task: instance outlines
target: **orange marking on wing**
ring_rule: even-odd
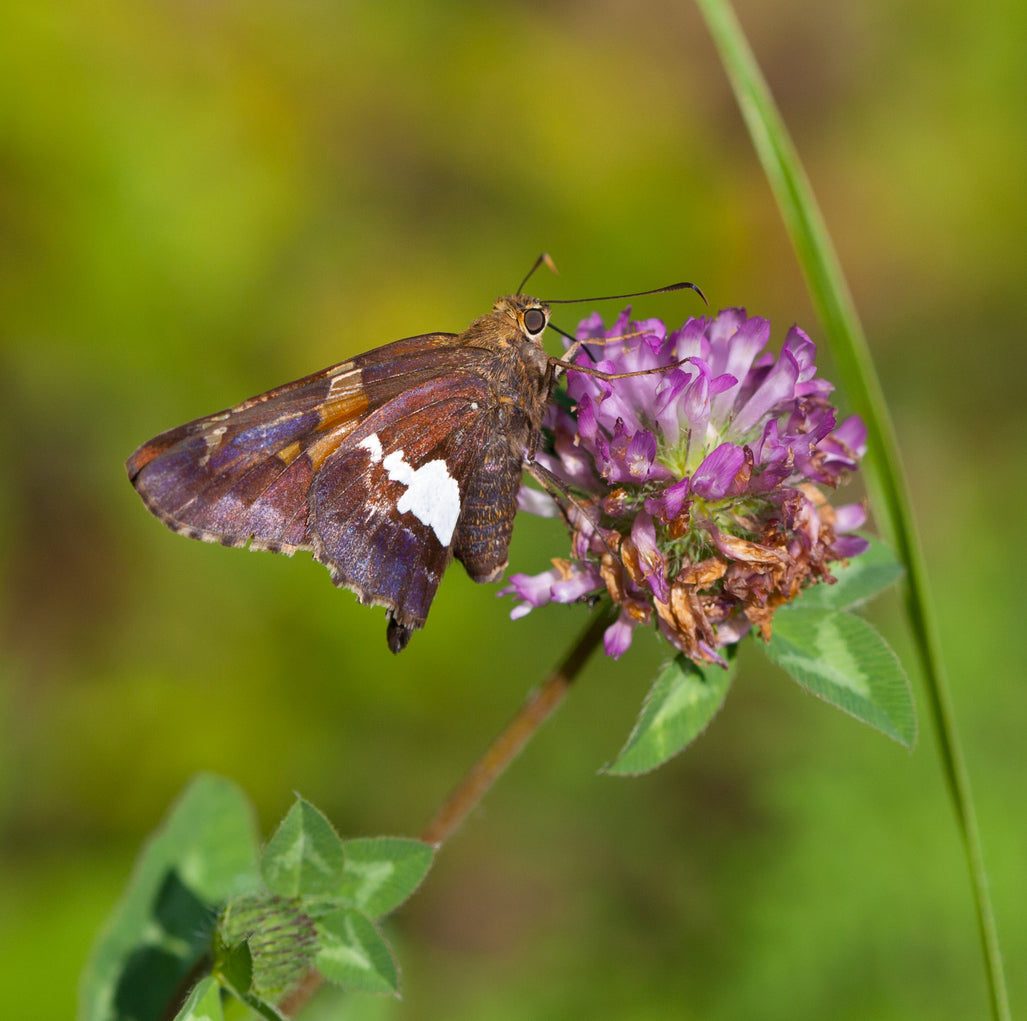
[[[322,429],[333,427],[337,424],[359,416],[367,409],[369,403],[361,384],[360,371],[352,369],[334,377],[328,393],[318,410]]]
[[[306,449],[306,453],[311,462],[312,468],[316,472],[327,457],[335,451],[341,443],[356,427],[359,420],[353,416],[344,420],[309,445]]]
[[[287,466],[291,464],[294,459],[301,453],[301,445],[298,440],[276,452],[276,456]]]

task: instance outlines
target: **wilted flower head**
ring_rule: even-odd
[[[834,387],[816,376],[815,346],[804,332],[793,326],[778,357],[764,350],[770,334],[770,321],[728,308],[711,319],[694,318],[672,333],[656,318],[632,323],[626,310],[608,332],[597,314],[579,324],[576,363],[610,374],[646,373],[608,380],[569,370],[567,388],[574,414],[553,404],[546,424],[554,442],[535,459],[562,481],[574,498],[565,506],[571,529],[571,555],[540,576],[514,575],[504,593],[521,597],[511,616],[518,617],[550,601],[571,602],[608,592],[621,611],[603,639],[606,653],[617,657],[629,647],[635,627],[654,622],[672,644],[696,661],[725,663],[717,650],[738,640],[754,625],[767,640],[774,610],[813,582],[831,580],[828,563],[862,553],[868,543],[850,532],[865,521],[862,505],[830,506],[818,486],[835,487],[865,454],[866,428],[856,415],[839,424],[827,397]],[[536,490],[522,489],[521,508],[551,514],[555,504]]]

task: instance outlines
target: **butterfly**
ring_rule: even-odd
[[[541,339],[550,323],[550,302],[518,293],[503,297],[459,334],[431,333],[396,341],[165,432],[139,447],[127,461],[128,476],[149,510],[175,532],[205,541],[284,553],[307,551],[327,567],[335,585],[353,590],[360,602],[386,608],[388,648],[397,654],[424,624],[445,569],[455,557],[477,583],[497,582],[505,571],[523,469],[534,470],[546,410],[560,371],[580,368],[546,353]],[[698,287],[680,283],[658,291]]]

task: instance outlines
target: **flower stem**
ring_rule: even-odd
[[[614,608],[607,607],[598,612],[563,660],[541,687],[532,692],[520,710],[450,794],[420,835],[420,839],[437,847],[452,835],[535,733],[561,703],[576,677],[602,639],[603,633],[615,616]]]

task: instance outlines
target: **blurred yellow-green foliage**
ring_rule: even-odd
[[[360,607],[313,563],[188,543],[148,516],[124,478],[123,459],[143,440],[171,426],[401,335],[461,327],[515,285],[540,249],[552,252],[563,274],[532,283],[549,298],[697,280],[717,307],[736,303],[774,317],[777,341],[794,319],[818,332],[781,224],[702,24],[689,4],[280,2],[72,2],[7,4],[0,20],[0,437],[0,606],[0,983],[5,1017],[65,1019],[73,1013],[77,974],[143,840],[187,778],[205,768],[235,778],[256,802],[266,833],[299,789],[350,835],[413,834],[582,626],[583,610],[556,607],[511,624],[508,602],[451,571],[423,631],[400,658],[386,652],[382,612]],[[661,656],[655,640],[639,640],[619,663],[594,663],[568,702],[446,850],[421,893],[386,926],[405,970],[403,1002],[351,998],[347,1018],[948,1018],[982,1016],[987,1003],[968,882],[927,719],[914,755],[803,694],[750,650],[726,707],[697,745],[654,776],[626,782],[596,775],[621,744]],[[1023,3],[746,1],[739,13],[797,140],[852,283],[898,424],[939,608],[1016,1008],[1027,1000],[1022,729],[1026,718],[1019,530],[1023,525],[1026,143]],[[562,548],[559,528],[519,522],[513,567],[537,571]],[[638,311],[680,319],[699,310],[692,296],[637,302]],[[889,597],[873,615],[902,649],[899,600]]]

